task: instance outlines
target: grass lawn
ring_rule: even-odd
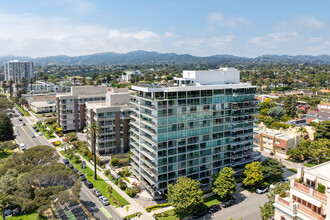
[[[56,137],[52,134],[50,136],[47,132],[46,133],[47,129],[43,129],[36,124],[33,125],[35,126],[39,129],[40,133],[41,131],[42,133],[46,138],[47,139],[51,139]]]
[[[289,169],[288,170],[294,173],[297,173],[297,169],[291,168]]]
[[[38,214],[37,212],[33,212],[28,214],[17,216],[7,217],[6,220],[47,220],[47,218],[46,217],[38,218]]]
[[[31,116],[31,114],[27,111],[18,105],[16,103],[15,105],[24,115],[25,116]]]
[[[86,166],[84,170],[81,168],[81,164],[77,164],[74,160],[69,158],[63,151],[61,151],[62,155],[64,155],[70,162],[74,167],[78,169],[79,172],[84,172],[87,180],[93,183],[94,187],[95,188],[99,190],[102,194],[102,195],[106,196],[111,204],[111,205],[116,206],[117,206],[108,196],[106,192],[106,188],[108,184],[103,179],[98,176],[97,180],[94,180],[94,171],[88,167]],[[125,205],[129,205],[131,204],[116,191],[113,189],[112,188],[112,193],[114,197],[115,198],[119,201],[125,206]]]
[[[201,209],[204,209],[211,206],[216,204],[220,205],[221,203],[218,196],[216,195],[214,195],[204,199],[204,202],[202,206],[201,205]],[[180,218],[177,214],[176,216],[175,213],[174,209],[173,209],[163,212],[169,214],[169,216],[167,217],[159,217],[156,219],[165,220],[176,220]]]
[[[312,167],[318,165],[317,160],[315,160],[302,164],[307,167]],[[320,160],[319,164],[329,161],[330,161],[330,157],[326,157],[326,158]]]

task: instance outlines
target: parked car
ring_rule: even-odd
[[[196,219],[200,218],[207,214],[208,214],[208,210],[206,209],[202,209],[204,210],[200,210],[193,214],[193,218]]]
[[[78,171],[78,169],[74,168],[73,170],[76,174]]]
[[[99,199],[102,204],[106,206],[106,205],[110,205],[109,201],[108,200],[105,196],[100,196]]]
[[[215,205],[210,206],[209,209],[209,213],[214,213],[220,210],[221,210],[221,209],[220,205],[215,204]]]
[[[8,209],[4,211],[4,215],[7,217],[13,216],[11,215],[13,214],[11,209]]]
[[[44,135],[41,133],[43,132],[41,132],[36,133],[40,136]]]
[[[69,164],[69,160],[67,159],[63,159],[63,163],[65,164]]]
[[[80,176],[80,179],[83,181],[87,180],[86,179],[85,175],[84,174]]]
[[[74,167],[73,165],[69,163],[70,164],[67,164],[65,165],[71,169],[75,168]]]
[[[19,146],[22,151],[26,150],[26,148],[24,144],[22,142]]]
[[[93,184],[89,181],[85,181],[84,184],[89,188],[93,188]]]
[[[100,191],[96,189],[95,190],[94,188],[93,193],[98,197],[102,195]]]
[[[261,194],[268,192],[268,187],[264,186],[260,187],[256,189],[256,193]]]
[[[290,179],[284,178],[279,182],[281,183],[285,183],[291,180],[288,180]]]
[[[38,128],[36,126],[32,126],[33,130],[34,129]]]
[[[37,128],[34,130],[37,132],[39,132],[39,129]]]
[[[269,188],[270,189],[274,189],[275,188],[277,183],[274,183],[270,185]]]
[[[26,126],[26,124],[24,123],[21,125]]]
[[[225,201],[222,203],[221,202],[221,207],[224,208],[230,207],[231,206],[235,204],[235,200],[232,198],[233,199],[229,199]]]
[[[22,121],[22,118],[19,118],[19,121]]]
[[[35,135],[33,134],[30,136],[33,138],[35,138]]]

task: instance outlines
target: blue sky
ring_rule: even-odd
[[[218,54],[228,54],[240,56],[253,57],[266,54],[311,55],[329,54],[330,48],[330,18],[329,13],[330,1],[284,0],[268,1],[260,0],[134,0],[33,0],[0,0],[0,55],[35,56],[68,55],[72,56],[111,51],[122,53],[137,50],[164,52],[186,53],[199,56],[206,56]]]

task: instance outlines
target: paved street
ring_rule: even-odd
[[[88,219],[107,220],[112,219],[116,220],[120,218],[112,206],[103,206],[98,199],[92,192],[92,189],[88,189],[83,183],[80,195],[79,201],[71,205],[63,205],[58,214],[60,219],[69,219],[66,213],[72,212],[76,219]],[[38,136],[32,127],[34,122],[35,124],[37,120],[31,117],[19,117],[13,117],[11,120],[14,126],[17,133],[16,140],[18,144],[24,143],[27,149],[39,145],[51,145],[47,139],[43,136]],[[32,138],[31,134],[35,134],[35,138]],[[19,118],[23,119],[19,122]],[[25,123],[25,126],[22,124]]]

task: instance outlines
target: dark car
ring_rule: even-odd
[[[68,159],[63,159],[63,163],[65,164],[69,164],[69,163]]]
[[[193,214],[193,218],[196,219],[197,219],[204,216],[204,215],[208,214],[208,210],[206,209],[202,210],[200,210]]]
[[[235,204],[235,203],[234,199],[229,199],[225,201],[226,202],[221,203],[221,207],[226,208],[231,206]]]
[[[281,183],[285,183],[291,180],[288,180],[290,179],[284,178],[279,182]]]
[[[38,128],[36,126],[32,126],[33,130],[34,129]]]
[[[24,123],[21,125],[26,126],[26,124]]]
[[[22,121],[22,118],[19,118],[19,121]]]
[[[89,188],[93,188],[93,184],[89,181],[85,181],[84,184]]]
[[[39,132],[39,129],[37,128],[34,130],[37,132]]]
[[[73,165],[69,163],[70,164],[66,164],[68,168],[69,167],[71,169],[75,168],[74,167]]]
[[[93,193],[98,197],[102,195],[100,191],[96,189],[95,190],[94,188]]]
[[[73,170],[76,174],[78,171],[78,169],[74,168]]]
[[[221,209],[220,205],[215,204],[215,205],[210,206],[209,209],[209,213],[214,213],[220,210],[221,210]]]
[[[85,175],[83,174],[84,175],[80,175],[80,179],[83,181],[87,180],[86,179]]]

